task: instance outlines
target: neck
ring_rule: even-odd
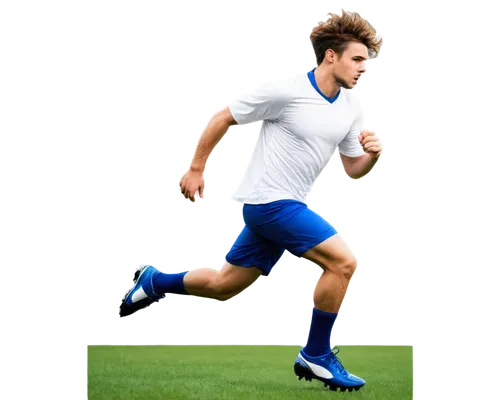
[[[314,72],[316,83],[318,87],[325,96],[332,98],[337,94],[340,89],[340,85],[336,81],[331,73],[324,64],[322,64],[316,68]]]

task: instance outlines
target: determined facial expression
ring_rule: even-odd
[[[335,79],[340,86],[346,89],[352,89],[357,84],[358,80],[366,70],[365,62],[369,59],[367,47],[363,44],[358,42],[351,42],[350,41],[339,58],[334,52],[333,74]]]

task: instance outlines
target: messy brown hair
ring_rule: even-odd
[[[331,49],[340,56],[349,42],[360,42],[367,46],[370,58],[374,58],[378,56],[382,42],[382,38],[376,36],[376,31],[370,23],[355,12],[347,12],[342,9],[342,15],[340,16],[335,14],[329,13],[330,18],[325,22],[319,22],[319,25],[313,28],[310,38],[315,52],[318,65],[320,65],[324,59],[326,50]]]

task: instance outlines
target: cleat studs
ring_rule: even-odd
[[[298,380],[301,380],[303,377],[302,376],[298,376]]]
[[[345,392],[346,390],[346,388],[345,387],[341,387],[340,390],[341,392]]]
[[[351,387],[347,389],[350,391],[348,392],[352,392],[353,388]]]

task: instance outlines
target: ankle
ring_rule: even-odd
[[[168,274],[160,273],[155,277],[153,279],[153,289],[155,293],[160,294],[170,293],[187,295],[188,294],[183,283],[184,277],[188,271],[183,272],[175,274]]]

